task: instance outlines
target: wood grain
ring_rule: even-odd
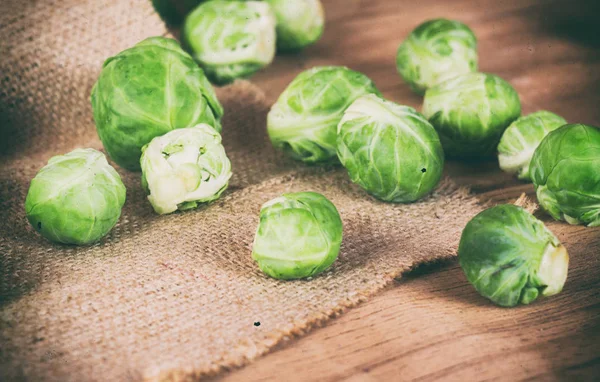
[[[563,292],[555,297],[512,309],[497,308],[479,296],[466,280],[456,261],[420,267],[374,298],[300,339],[291,339],[276,350],[243,369],[230,371],[216,378],[228,381],[304,380],[484,380],[488,379],[511,380],[600,380],[600,230],[571,226],[551,221],[543,213],[537,212],[569,250],[571,261],[568,281]],[[312,66],[330,64],[346,65],[371,77],[387,97],[398,102],[420,108],[421,98],[413,94],[396,73],[395,54],[399,43],[417,25],[426,19],[438,17],[454,18],[469,24],[479,38],[480,70],[498,74],[512,83],[521,95],[524,113],[546,108],[560,114],[570,121],[600,125],[600,28],[596,19],[600,12],[600,1],[483,0],[479,1],[325,0],[328,21],[325,35],[319,43],[298,54],[277,57],[273,65],[253,78],[273,102],[297,73]],[[482,200],[508,203],[524,192],[533,196],[533,187],[502,173],[494,160],[486,163],[449,163],[446,170],[449,176],[481,195]]]

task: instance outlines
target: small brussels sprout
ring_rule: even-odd
[[[273,278],[282,279],[296,279],[314,276],[320,273],[331,265],[337,258],[342,240],[342,222],[336,207],[323,195],[313,192],[298,192],[285,194],[266,203],[262,207],[260,213],[260,219],[253,246],[252,256],[262,271]]]
[[[309,163],[328,162],[337,160],[336,152],[337,126],[346,108],[360,96],[373,93],[380,94],[371,80],[363,74],[344,67],[334,66],[311,68],[299,74],[284,91],[270,111],[267,118],[267,128],[269,137],[276,148],[282,150],[295,159]]]
[[[231,174],[231,165],[222,145],[220,134],[205,123],[198,126],[174,130],[162,136],[154,138],[149,144],[142,149],[141,165],[142,171],[142,184],[149,193],[148,198],[156,213],[161,214],[167,214],[178,210],[184,210],[196,208],[198,204],[218,199],[227,187]]]
[[[113,57],[106,60],[100,75],[92,90],[91,99],[93,114],[98,134],[109,156],[119,165],[130,170],[139,170],[139,161],[142,147],[154,138],[174,129],[194,126],[200,123],[206,123],[221,131],[220,120],[223,114],[223,109],[216,97],[214,90],[202,71],[188,54],[184,52],[176,41],[160,37],[153,37],[145,40]]]
[[[470,28],[464,24],[457,21],[442,19],[434,19],[419,25],[400,46],[397,53],[396,61],[398,72],[417,94],[422,94],[429,88],[445,80],[464,74],[477,71],[478,66],[477,43],[476,37]]]
[[[346,111],[338,127],[337,149],[340,161],[346,168],[352,181],[358,184],[368,192],[381,200],[393,202],[413,202],[429,192],[438,184],[442,174],[444,159],[443,151],[438,135],[432,125],[420,114],[410,107],[398,105],[372,94],[357,99]]]
[[[500,138],[505,129],[516,119],[520,116],[521,106],[518,94],[510,84],[495,75],[480,73],[471,73],[456,77],[441,83],[427,90],[424,100],[423,113],[438,131],[446,155],[450,157],[465,158],[473,158],[491,156],[495,153]]]
[[[275,17],[268,4],[256,1],[236,1],[214,0],[202,4],[186,17],[182,32],[182,37],[186,45],[191,51],[194,58],[203,68],[211,81],[218,84],[227,84],[238,78],[248,77],[272,62],[275,52],[276,37],[275,30]]]
[[[126,190],[117,172],[108,163],[103,153],[93,149],[77,149],[69,153],[51,158],[46,166],[41,169],[31,182],[25,202],[25,208],[28,221],[41,235],[50,240],[59,243],[83,245],[94,243],[106,235],[117,224],[126,196]]]
[[[277,47],[280,51],[293,51],[301,49],[318,41],[323,32],[325,19],[324,10],[320,0],[302,0],[298,1],[280,0],[267,0],[275,14],[276,19]]]
[[[529,168],[531,159],[535,150],[543,138],[550,132],[562,126],[567,123],[565,119],[553,113],[546,111],[539,111],[528,115],[521,117],[516,120],[506,129],[501,138],[498,148],[498,155],[500,168],[507,173],[516,174],[520,180],[531,180]]]
[[[600,128],[582,124],[569,124],[551,132],[544,138],[534,153],[530,168],[531,177],[536,189],[538,201],[542,207],[556,220],[564,220],[571,224],[582,224],[590,226],[600,226]]]
[[[569,257],[565,248],[553,234],[540,221],[520,207],[508,204],[495,206],[480,213],[467,224],[461,236],[458,252],[459,263],[469,281],[481,295],[501,306],[510,307],[520,304],[529,304],[539,296],[551,296],[560,292],[567,278]]]

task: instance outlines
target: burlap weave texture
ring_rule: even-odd
[[[432,197],[411,205],[394,205],[378,202],[350,183],[344,169],[307,167],[292,162],[273,150],[265,133],[265,118],[269,107],[259,89],[244,80],[217,91],[225,110],[223,140],[235,172],[229,189],[219,201],[194,211],[164,216],[155,216],[141,188],[140,175],[117,168],[127,186],[127,199],[120,222],[103,241],[87,248],[51,244],[28,227],[23,205],[30,180],[51,156],[79,147],[101,148],[91,116],[89,92],[105,59],[149,36],[168,34],[147,0],[5,1],[0,4],[0,380],[111,380],[170,379],[201,376],[229,366],[240,365],[260,355],[287,336],[298,334],[368,297],[415,264],[454,255],[461,229],[481,208],[476,199],[446,180]],[[332,268],[312,280],[281,282],[262,275],[249,256],[261,204],[285,191],[313,190],[324,194],[337,205],[345,225],[342,253]]]

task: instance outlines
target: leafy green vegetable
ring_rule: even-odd
[[[520,116],[521,110],[519,96],[512,86],[497,76],[483,73],[471,73],[456,77],[441,83],[427,90],[424,100],[423,113],[438,131],[446,155],[450,157],[467,158],[473,158],[490,156],[494,154],[501,136],[506,128],[516,119]]]
[[[571,224],[582,224],[590,226],[600,226],[600,129],[584,124],[569,124],[551,132],[544,138],[534,153],[530,168],[531,177],[536,189],[538,200],[541,206],[556,220],[564,220]]]
[[[83,245],[94,243],[106,235],[118,221],[126,196],[126,190],[117,172],[110,166],[102,153],[92,149],[77,149],[67,154],[52,157],[46,166],[41,169],[32,181],[26,198],[25,207],[28,221],[44,237],[54,242]]]
[[[272,277],[280,279],[294,279],[310,277],[319,274],[333,263],[337,257],[341,246],[343,228],[341,219],[335,206],[326,198],[322,195],[314,192],[298,192],[285,194],[266,203],[262,207],[260,213],[260,222],[258,226],[253,246],[252,258],[256,261],[263,272]]]
[[[167,214],[178,210],[185,210],[197,207],[199,203],[209,202],[218,198],[228,186],[228,182],[232,174],[230,162],[221,143],[221,135],[210,126],[203,123],[194,127],[174,130],[162,136],[154,138],[149,144],[142,149],[141,166],[143,175],[142,182],[149,192],[148,198],[154,209],[159,214]]]
[[[543,138],[550,132],[560,127],[566,123],[565,119],[553,113],[546,111],[539,111],[519,118],[512,123],[504,132],[498,146],[500,168],[506,172],[513,174],[517,174],[518,178],[524,180],[530,180],[530,175],[529,168],[531,159],[535,150]]]
[[[371,80],[363,74],[344,67],[334,66],[312,68],[300,73],[283,92],[269,113],[267,120],[267,128],[270,139],[276,148],[282,150],[294,158],[309,163],[328,162],[336,160],[337,126],[346,108],[360,96],[373,93],[380,94]]]
[[[248,77],[272,62],[275,52],[276,40],[275,27],[276,23],[274,14],[267,3],[256,1],[237,1],[213,0],[202,4],[186,17],[182,32],[182,38],[191,51],[194,58],[204,69],[211,81],[218,84],[226,84],[237,78]]]
[[[93,114],[99,136],[110,157],[122,167],[132,170],[139,170],[139,160],[141,153],[141,148],[154,138],[175,129],[194,126],[200,123],[206,123],[221,131],[220,120],[223,114],[223,109],[203,72],[188,54],[184,52],[176,41],[160,37],[153,37],[145,40],[113,57],[106,60],[100,75],[92,90],[91,99]]]
[[[438,135],[432,125],[420,114],[410,107],[398,105],[372,94],[358,98],[346,111],[338,127],[337,149],[340,161],[347,169],[352,181],[358,184],[374,196],[385,201],[398,202],[412,202],[430,192],[438,183],[442,174],[444,159],[442,147]]]
[[[560,292],[567,278],[569,257],[566,250],[555,236],[545,227],[543,223],[521,208],[513,205],[500,205],[488,209],[475,216],[467,225],[462,234],[458,252],[459,262],[468,280],[482,296],[501,306],[511,307],[520,304],[529,304],[540,296],[551,296]]]
[[[433,19],[418,26],[399,47],[396,59],[398,72],[417,94],[422,94],[429,88],[445,80],[464,74],[477,71],[478,66],[477,45],[476,37],[469,27],[457,21],[442,19]]]

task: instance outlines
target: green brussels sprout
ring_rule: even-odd
[[[260,220],[253,245],[252,258],[257,262],[260,269],[269,276],[279,279],[296,279],[314,276],[320,273],[331,265],[337,258],[342,240],[342,222],[336,207],[323,195],[313,192],[300,192],[298,193],[287,193],[264,204],[260,212]]]
[[[393,202],[412,202],[430,192],[438,183],[442,174],[444,159],[443,151],[438,135],[432,125],[420,114],[410,107],[399,105],[372,94],[358,98],[346,111],[338,126],[337,150],[340,161],[346,168],[352,181],[358,184],[368,192],[381,200]]]
[[[417,94],[422,94],[428,89],[448,79],[464,74],[478,71],[477,39],[471,29],[461,22],[444,19],[435,19],[423,23],[413,30],[406,40],[399,47],[396,58],[397,70],[403,78]]]
[[[184,52],[176,41],[160,37],[149,38],[105,61],[100,75],[92,90],[91,99],[93,114],[98,134],[109,156],[119,165],[129,170],[139,170],[139,161],[142,147],[154,138],[174,129],[193,126],[204,122],[214,127],[217,131],[221,130],[220,120],[223,114],[223,109],[203,72],[188,54]]]
[[[50,240],[59,243],[83,245],[94,243],[106,235],[117,224],[126,196],[126,190],[118,173],[108,163],[103,153],[93,149],[76,149],[69,153],[51,158],[46,166],[41,169],[31,182],[25,202],[25,208],[28,221],[41,235]]]
[[[537,197],[541,206],[556,220],[564,220],[571,224],[582,224],[590,226],[600,226],[600,128],[582,124],[569,124],[551,132],[544,138],[534,153],[530,167],[531,177],[536,189]]]
[[[211,81],[218,84],[227,84],[238,78],[248,77],[272,62],[275,52],[276,37],[275,30],[276,21],[273,13],[268,4],[256,1],[236,1],[214,0],[202,4],[186,17],[182,32],[182,37],[186,45],[191,51],[194,58],[203,68]]]
[[[520,117],[516,120],[506,129],[501,138],[498,148],[498,155],[500,168],[507,173],[516,174],[520,180],[531,180],[529,170],[531,159],[535,150],[545,136],[550,132],[562,126],[567,123],[565,119],[553,113],[546,111],[539,111],[528,115]]]
[[[167,24],[176,26],[182,23],[185,15],[201,3],[203,0],[152,0],[153,7],[160,16]]]
[[[267,0],[275,14],[276,19],[277,47],[280,51],[293,51],[301,49],[318,41],[323,33],[325,19],[324,10],[320,0],[302,0],[298,1],[280,0]]]
[[[479,158],[494,155],[502,133],[512,122],[520,116],[521,106],[518,94],[510,84],[495,75],[480,73],[471,73],[456,77],[441,83],[427,90],[424,100],[423,113],[438,131],[446,155],[450,157],[465,158]]]
[[[301,160],[307,163],[329,162],[337,160],[336,148],[337,132],[337,126],[346,108],[360,96],[373,93],[381,95],[369,77],[345,67],[333,66],[311,68],[301,73],[290,83],[270,110],[267,119],[267,126],[268,134],[275,148],[282,150],[295,159]]]
[[[481,295],[501,306],[510,307],[520,304],[529,304],[539,296],[551,296],[560,292],[567,278],[569,257],[565,248],[553,234],[540,221],[520,207],[508,204],[495,206],[480,213],[467,224],[461,236],[458,252],[459,263],[469,281]]]
[[[231,165],[222,145],[220,134],[207,124],[201,124],[194,127],[177,129],[154,139],[142,149],[141,163],[142,173],[142,184],[149,193],[148,198],[156,213],[161,214],[167,214],[178,210],[184,210],[196,208],[198,204],[218,199],[227,187],[231,174]]]

